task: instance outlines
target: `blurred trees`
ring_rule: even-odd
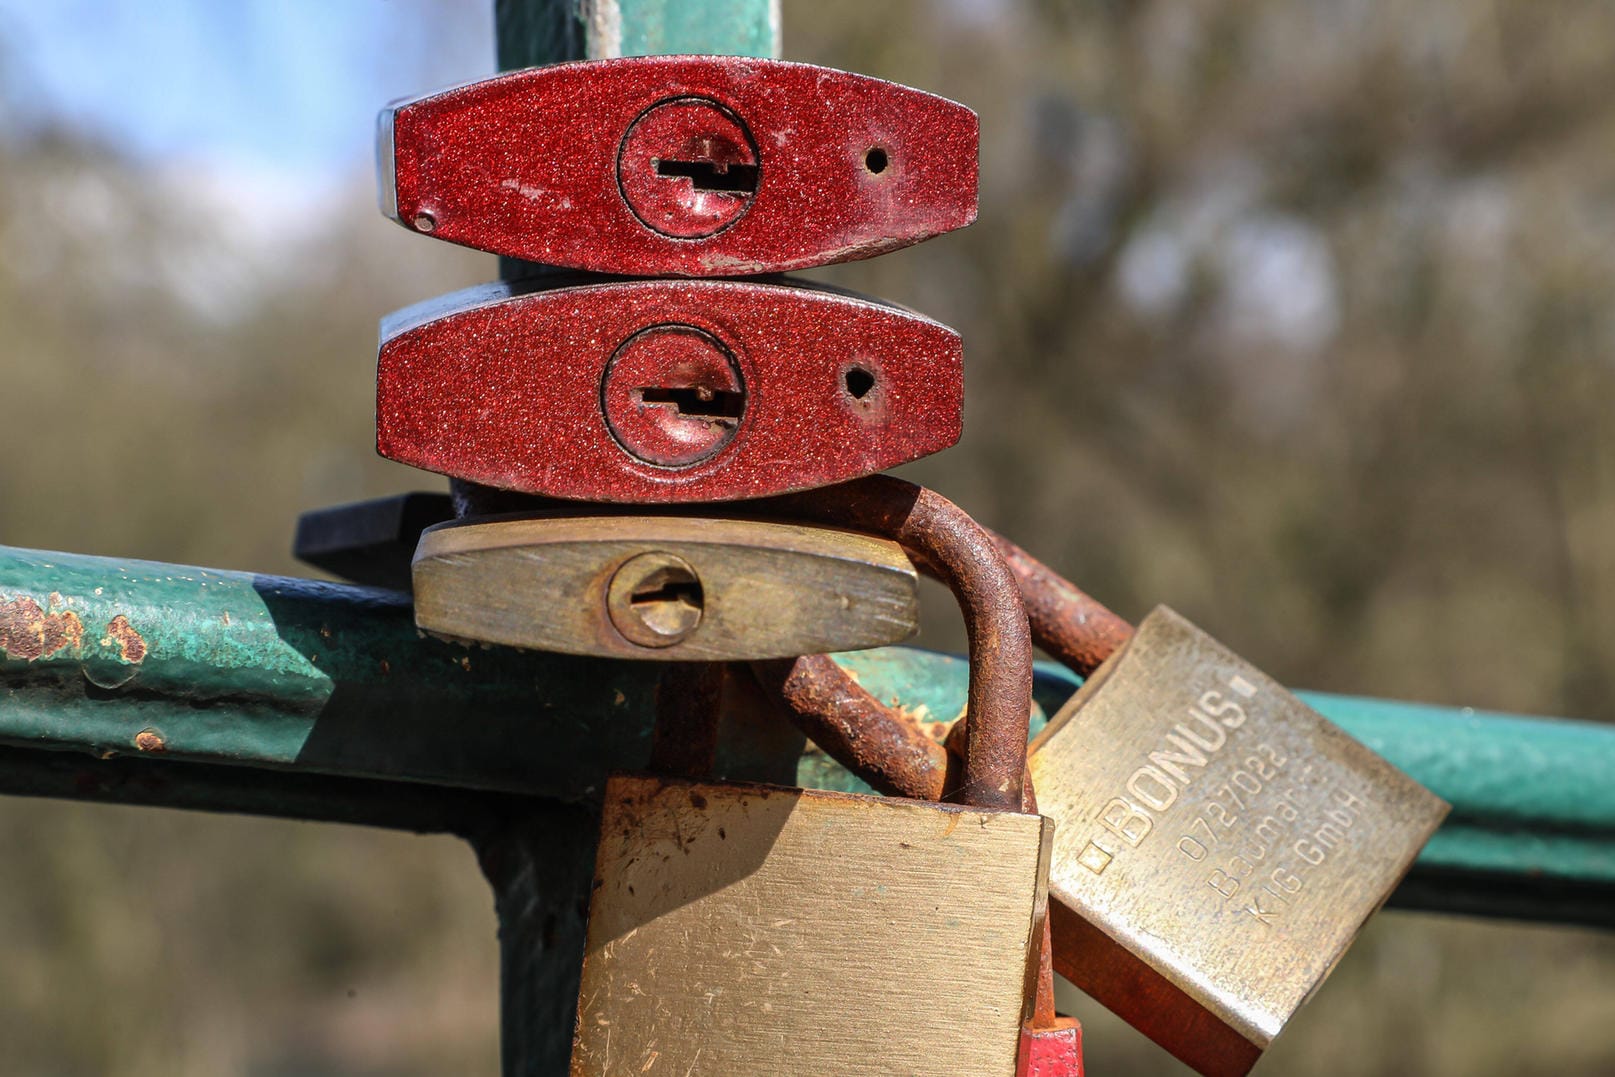
[[[1592,717],[1615,718],[1615,443],[1603,413],[1615,393],[1610,143],[1614,137],[1612,15],[1603,5],[1426,0],[1416,5],[1286,2],[818,4],[787,25],[791,54],[875,72],[963,99],[982,113],[982,214],[963,235],[835,275],[939,315],[965,332],[971,404],[964,447],[916,470],[1131,614],[1171,601],[1285,679],[1314,687]]]
[[[905,81],[968,103],[982,114],[982,210],[976,227],[919,248],[817,275],[919,308],[965,333],[969,408],[962,446],[910,469],[1131,616],[1169,601],[1280,678],[1307,687],[1603,719],[1615,718],[1615,400],[1615,198],[1615,11],[1588,0],[1070,2],[1050,0],[789,0],[785,55]],[[334,194],[271,192],[120,159],[65,132],[41,130],[0,140],[0,400],[0,542],[271,571],[299,571],[286,552],[298,510],[442,481],[378,461],[372,452],[375,320],[387,310],[494,275],[492,260],[407,235],[376,216],[366,175]],[[471,858],[450,843],[327,828],[14,801],[0,804],[0,914],[11,928],[0,954],[0,1042],[20,1073],[491,1073],[494,993],[491,917]],[[1602,937],[1383,917],[1280,1045],[1272,1073],[1595,1074],[1615,1069],[1615,1038],[1599,1017],[1615,955]],[[1095,1072],[1166,1072],[1171,1065],[1134,1035],[1085,1008]],[[955,614],[938,602],[925,642],[957,646]],[[0,62],[0,109],[20,91]]]

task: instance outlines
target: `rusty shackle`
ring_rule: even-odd
[[[961,780],[949,796],[975,806],[1017,811],[1021,809],[1031,700],[1032,641],[1018,583],[988,534],[957,506],[933,491],[890,476],[877,475],[828,488],[754,503],[766,513],[868,532],[896,541],[933,575],[949,586],[961,605],[969,641],[970,675],[967,716],[970,732]],[[764,688],[787,699],[787,708],[819,746],[883,790],[926,799],[940,799],[946,787],[947,754],[907,719],[883,707],[824,655],[752,664]]]
[[[816,655],[798,659],[753,663],[754,672],[767,690],[781,701],[788,716],[822,749],[876,789],[889,794],[938,800],[949,786],[950,753],[904,713],[877,700],[828,656]],[[925,506],[922,523],[930,542],[913,544],[893,533],[924,573],[951,585],[954,572],[937,554],[940,546],[952,557],[970,556],[984,537],[1011,580],[1010,586],[1026,615],[1030,641],[1081,676],[1089,675],[1132,635],[1133,628],[1127,622],[1014,543],[976,523],[959,508],[933,492],[883,475],[851,485],[886,483],[905,488],[902,494]],[[806,494],[764,502],[770,510],[788,514]],[[962,741],[968,761],[974,737],[952,737],[950,743]],[[968,714],[978,704],[973,675]],[[974,675],[978,649],[972,634],[971,661]],[[1030,709],[1028,676],[1025,709]],[[845,526],[861,526],[847,518]]]

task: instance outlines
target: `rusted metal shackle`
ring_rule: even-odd
[[[1027,612],[1032,638],[1036,646],[1081,676],[1087,677],[1134,634],[1130,624],[1004,536],[983,528],[1015,577]],[[928,565],[920,565],[921,571],[932,572]]]
[[[879,792],[925,800],[941,800],[945,794],[951,759],[942,744],[931,738],[918,723],[878,701],[827,654],[751,662],[752,672],[766,693],[782,706],[788,718],[821,749]]]
[[[947,789],[951,753],[922,730],[908,715],[875,699],[827,655],[815,655],[794,661],[754,663],[754,670],[767,689],[781,700],[789,716],[817,745],[873,787],[885,793],[935,800]],[[950,503],[950,508],[988,538],[1013,576],[1027,614],[1031,638],[1036,645],[1080,675],[1088,676],[1134,632],[1130,624],[1008,539],[976,524]],[[923,549],[907,548],[920,570],[947,583],[946,573]],[[941,521],[945,527],[957,522],[945,515]],[[954,736],[949,741],[956,746],[962,738]]]
[[[969,642],[970,674],[967,715],[970,732],[962,778],[952,797],[975,806],[1017,811],[1021,810],[1031,698],[1032,641],[1017,581],[986,532],[958,507],[933,491],[889,476],[878,475],[823,489],[754,503],[769,514],[850,528],[890,538],[924,564],[955,593],[964,615]],[[787,662],[753,663],[763,687],[785,694],[792,713],[802,718],[804,709],[790,705],[790,698],[805,703],[815,741],[838,759],[854,758],[860,776],[881,778],[876,787],[934,799],[942,792],[947,766],[946,753],[905,718],[886,709],[822,655]],[[851,721],[837,715],[855,714]]]
[[[710,779],[714,769],[720,732],[720,708],[726,669],[726,664],[713,662],[676,662],[667,664],[659,679],[655,695],[655,713],[649,769],[656,773],[694,780]]]

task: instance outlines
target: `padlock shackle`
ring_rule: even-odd
[[[950,758],[945,749],[916,723],[878,701],[827,654],[796,658],[753,661],[750,668],[766,694],[782,704],[787,716],[816,745],[872,787],[884,793],[926,800],[941,800],[946,792]]]
[[[1034,645],[1081,676],[1088,677],[1133,635],[1133,626],[1013,542],[994,531],[983,528],[1016,579],[1026,609]]]
[[[1083,677],[1088,676],[1133,635],[1133,626],[1012,541],[989,528],[982,527],[1018,582],[1035,646]],[[916,567],[927,575],[940,579],[939,571],[922,559],[916,559]]]
[[[938,799],[947,787],[951,754],[921,730],[910,716],[875,699],[827,655],[754,663],[752,669],[771,696],[777,697],[794,723],[822,749],[880,792],[922,799]],[[1133,634],[1132,626],[1013,542],[991,530],[981,527],[1014,577],[1027,612],[1032,640],[1036,645],[1080,675],[1088,676]],[[944,580],[943,572],[920,550],[908,549],[922,573]]]
[[[984,529],[954,504],[933,491],[887,475],[878,475],[823,489],[755,502],[765,512],[868,532],[895,540],[953,590],[964,616],[969,644],[970,672],[967,711],[970,734],[963,775],[955,795],[959,801],[973,806],[1020,811],[1031,700],[1032,640],[1018,582]]]
[[[721,703],[726,664],[716,662],[675,662],[667,665],[658,681],[655,694],[655,714],[649,770],[658,774],[697,780],[710,778],[715,765],[719,735]]]

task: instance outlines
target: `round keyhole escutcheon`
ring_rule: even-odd
[[[654,551],[632,556],[615,571],[607,587],[607,610],[613,625],[624,638],[643,647],[664,648],[681,642],[699,626],[704,610],[704,597],[699,577],[689,563],[670,553]]]
[[[738,367],[728,349],[712,335],[693,326],[666,323],[641,330],[623,343],[609,360],[602,379],[601,404],[606,424],[617,444],[638,461],[670,469],[691,466],[714,457],[735,437],[746,408],[746,389]]]
[[[730,109],[705,97],[680,97],[657,103],[638,116],[628,129],[619,148],[617,165],[619,190],[635,216],[650,229],[673,239],[701,239],[717,234],[740,218],[751,206],[761,178],[756,145],[743,121]]]

